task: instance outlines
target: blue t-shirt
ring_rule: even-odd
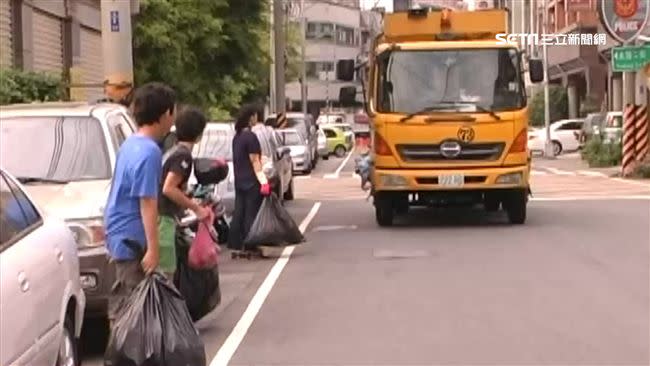
[[[112,258],[118,260],[129,260],[136,259],[136,254],[123,243],[126,238],[139,242],[144,249],[146,242],[146,238],[140,210],[140,198],[158,198],[162,164],[162,153],[158,145],[153,139],[140,135],[134,134],[127,138],[121,146],[118,152],[113,180],[104,215],[106,231],[106,240],[107,248]]]

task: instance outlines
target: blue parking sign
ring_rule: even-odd
[[[111,31],[114,32],[119,32],[119,12],[117,11],[110,11],[110,19]]]

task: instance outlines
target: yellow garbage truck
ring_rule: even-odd
[[[525,224],[529,193],[530,155],[527,148],[528,132],[528,118],[525,65],[531,82],[536,83],[544,79],[544,69],[540,60],[532,59],[526,62],[517,44],[500,41],[508,31],[508,11],[504,9],[473,11],[457,11],[429,8],[386,14],[382,33],[375,38],[367,65],[365,88],[366,108],[371,120],[371,137],[373,168],[371,175],[376,220],[379,226],[392,226],[395,215],[404,214],[413,206],[483,205],[487,211],[504,210],[512,224]]]

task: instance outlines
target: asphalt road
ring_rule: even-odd
[[[297,222],[310,221],[306,231],[307,243],[278,258],[232,261],[225,255],[221,264],[223,304],[198,324],[211,365],[478,365],[650,365],[650,183],[630,182],[579,172],[538,169],[532,177],[534,198],[530,203],[526,226],[509,226],[503,213],[487,215],[478,210],[415,210],[391,228],[377,228],[372,209],[353,174],[353,157],[342,167],[343,158],[320,162],[309,176],[296,178],[296,200],[286,205]],[[84,365],[102,365],[99,351],[90,352]]]

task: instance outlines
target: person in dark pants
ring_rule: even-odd
[[[259,210],[263,197],[270,194],[270,186],[262,168],[260,143],[257,137],[251,130],[251,126],[257,122],[258,116],[258,108],[253,105],[247,105],[242,108],[235,124],[236,133],[232,141],[233,165],[235,184],[235,206],[230,230],[228,248],[235,251],[254,251],[258,249],[245,247],[244,242]]]

